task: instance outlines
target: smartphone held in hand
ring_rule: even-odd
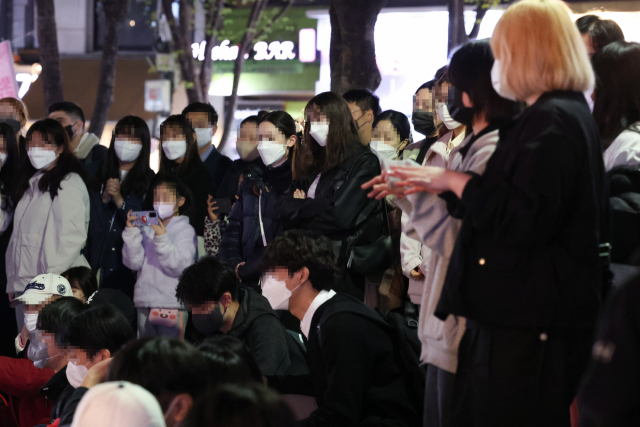
[[[133,220],[132,224],[134,227],[147,226],[154,224],[159,225],[158,219],[158,215],[156,211],[138,211],[130,213],[137,218]]]

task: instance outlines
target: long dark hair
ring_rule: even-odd
[[[21,160],[21,154],[18,148],[18,143],[16,135],[11,127],[5,123],[0,123],[0,135],[4,140],[6,146],[7,158],[5,163],[0,170],[0,182],[4,194],[8,195],[7,201],[11,209],[14,209],[20,199],[16,199],[16,190],[18,186],[18,176]]]
[[[193,205],[193,198],[191,192],[187,186],[182,183],[182,181],[173,175],[158,173],[152,181],[148,189],[145,199],[144,205],[146,210],[154,210],[154,189],[163,184],[176,192],[176,198],[185,197],[185,203],[178,210],[179,215],[189,217],[190,223],[192,226],[195,222],[194,217],[195,213]]]
[[[149,164],[151,140],[150,131],[145,121],[138,117],[130,115],[125,117],[117,122],[110,145],[102,165],[100,182],[104,188],[108,179],[119,178],[119,161],[115,151],[115,139],[119,136],[124,136],[136,138],[140,140],[142,144],[142,148],[139,155],[131,169],[121,184],[120,192],[124,198],[132,193],[143,197],[147,190],[153,175]]]
[[[622,131],[640,120],[640,68],[640,44],[622,41],[610,44],[592,56],[592,62],[596,77],[595,100],[593,115],[595,120],[598,125],[605,150]]]
[[[474,116],[484,112],[486,122],[514,117],[520,110],[521,104],[506,99],[498,95],[491,83],[491,71],[494,61],[489,39],[470,41],[462,46],[452,55],[447,73],[448,82],[461,92],[467,93],[473,105],[472,109]]]
[[[160,125],[161,144],[164,140],[164,135],[168,126],[175,126],[182,132],[185,138],[187,146],[183,161],[179,164],[174,160],[169,160],[166,156],[161,146],[160,148],[160,161],[159,174],[171,174],[179,177],[186,175],[192,168],[204,165],[199,154],[197,143],[193,136],[194,131],[188,120],[182,115],[171,115]]]
[[[307,117],[312,109],[320,110],[327,118],[329,122],[329,131],[325,148],[320,146],[310,134],[311,119],[306,119],[304,133],[304,144],[300,154],[295,156],[296,160],[295,170],[298,178],[308,179],[314,177],[317,173],[326,171],[336,166],[351,154],[368,149],[361,142],[348,105],[343,97],[333,92],[325,92],[317,95],[309,101],[305,108],[305,113]]]
[[[61,187],[61,181],[71,173],[76,173],[81,177],[87,187],[89,187],[87,172],[81,163],[69,149],[69,137],[63,126],[55,120],[51,119],[44,119],[34,123],[29,129],[26,139],[28,149],[33,133],[38,132],[42,135],[44,140],[59,147],[63,147],[63,151],[58,155],[57,164],[50,170],[44,171],[38,183],[38,187],[41,192],[49,192],[53,201]],[[20,199],[29,186],[29,180],[37,171],[32,165],[26,154],[22,159],[15,201]]]
[[[590,36],[592,45],[594,52],[597,52],[611,43],[618,41],[624,41],[625,39],[623,32],[619,25],[615,21],[608,19],[603,19],[596,15],[591,14],[589,15],[585,15],[576,20],[576,24],[581,34]]]

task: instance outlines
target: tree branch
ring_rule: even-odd
[[[476,39],[478,36],[481,24],[489,8],[489,4],[482,1],[478,1],[476,11],[476,18],[473,26],[471,31],[468,36],[469,39]]]
[[[254,42],[258,41],[273,25],[276,22],[288,11],[295,2],[295,0],[290,0],[286,5],[282,6],[281,10],[276,14],[269,24],[264,27],[253,39]]]

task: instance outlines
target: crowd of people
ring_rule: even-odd
[[[490,40],[471,41],[457,48],[435,77],[416,89],[411,123],[424,138],[414,142],[409,118],[398,111],[381,109],[379,99],[367,89],[319,93],[307,103],[301,123],[284,111],[264,111],[241,122],[234,161],[221,154],[213,143],[219,116],[211,104],[195,103],[161,123],[159,172],[150,168],[151,132],[143,119],[128,115],[117,122],[108,148],[86,131],[83,109],[69,101],[48,106],[48,117],[29,124],[25,106],[13,97],[0,100],[0,276],[8,295],[0,304],[0,425],[10,427],[196,427],[311,426],[315,427],[620,426],[640,425],[640,322],[640,222],[640,44],[627,42],[617,23],[589,14],[572,23],[567,6],[559,0],[522,0],[506,9]]]

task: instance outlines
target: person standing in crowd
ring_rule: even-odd
[[[434,315],[445,280],[445,276],[462,221],[461,209],[456,210],[457,199],[450,192],[438,195],[421,192],[395,201],[407,214],[409,223],[415,232],[414,236],[427,246],[431,253],[425,268],[426,274],[425,287],[421,303],[419,335],[422,345],[421,361],[427,365],[424,417],[424,427],[452,427],[454,405],[453,394],[458,361],[458,347],[465,330],[465,318],[451,315],[444,322]],[[450,154],[449,169],[481,175],[498,143],[500,125],[504,125],[518,113],[518,104],[499,96],[491,85],[491,71],[494,61],[489,40],[467,42],[452,55],[448,71],[454,94],[448,108],[453,118],[466,126],[471,132],[462,143],[453,149]]]
[[[209,195],[215,196],[215,188],[213,184],[213,178],[206,168],[199,155],[195,132],[183,115],[172,115],[161,124],[160,131],[161,148],[159,174],[164,175],[168,174],[176,176],[191,192],[194,213],[192,219],[191,226],[195,229],[197,236],[203,237],[205,220],[207,213],[207,201]],[[204,244],[202,244],[203,251],[198,253],[204,253]]]
[[[48,117],[57,121],[63,126],[69,137],[69,150],[90,170],[97,170],[96,164],[98,166],[107,153],[107,147],[100,145],[100,137],[85,131],[85,118],[83,110],[75,103],[67,101],[63,101],[51,105],[48,109]]]
[[[446,65],[437,71],[434,80],[425,83],[419,87],[414,96],[412,120],[415,131],[425,136],[422,140],[409,144],[403,152],[403,159],[410,159],[419,164],[423,164],[427,152],[433,143],[437,141],[439,130],[435,122],[436,117],[435,85],[448,69]],[[425,286],[425,269],[430,253],[429,248],[418,240],[406,234],[412,230],[409,223],[408,215],[403,213],[401,219],[400,255],[403,272],[408,279],[408,295],[413,304],[420,304]],[[439,127],[444,125],[440,122]]]
[[[371,140],[373,123],[377,116],[381,111],[379,98],[368,89],[353,89],[344,93],[343,97],[347,103],[359,135],[361,141],[364,145],[368,145]]]
[[[0,123],[3,122],[10,125],[15,133],[19,149],[20,155],[26,154],[25,141],[25,130],[28,119],[28,112],[26,107],[22,101],[15,98],[8,97],[0,99]]]
[[[239,182],[244,171],[250,170],[255,166],[259,167],[264,166],[258,151],[259,138],[258,137],[258,126],[261,118],[269,113],[266,111],[260,111],[257,115],[249,116],[242,121],[239,128],[236,144],[236,149],[240,158],[233,161],[227,172],[225,177],[217,193],[217,198],[229,198],[234,203],[239,190]]]
[[[603,19],[596,15],[589,14],[583,16],[576,20],[576,24],[586,46],[590,58],[596,53],[609,44],[618,41],[624,41],[625,39],[623,31],[615,21],[608,19]]]
[[[213,143],[213,138],[217,131],[218,115],[214,107],[207,103],[196,102],[190,104],[182,111],[182,115],[188,120],[195,132],[199,155],[206,169],[212,177],[211,187],[212,191],[211,196],[218,197],[218,191],[231,165],[232,161],[227,157],[221,154]]]
[[[490,41],[495,59],[491,73],[494,89],[503,97],[525,101],[529,107],[513,123],[501,129],[500,141],[482,176],[435,168],[413,167],[392,168],[391,176],[404,179],[396,184],[410,187],[408,193],[424,189],[436,193],[452,191],[467,211],[450,262],[441,297],[435,312],[437,317],[445,321],[450,314],[467,317],[467,328],[459,348],[459,362],[453,399],[457,402],[453,425],[472,425],[565,426],[569,424],[569,407],[576,394],[580,377],[588,361],[592,336],[609,272],[602,255],[607,256],[607,238],[610,231],[606,223],[609,207],[598,131],[582,92],[593,86],[594,78],[586,48],[563,2],[555,0],[524,0],[509,7],[498,22]]]
[[[640,321],[638,308],[640,304],[640,276],[637,276],[615,290],[600,320],[591,354],[591,359],[578,398],[580,421],[580,427],[615,427],[640,425],[640,364],[640,350],[637,345],[637,338],[640,333]]]
[[[290,153],[297,140],[295,122],[289,114],[283,111],[273,111],[264,116],[259,125],[259,141],[258,150],[265,167],[252,169],[242,183],[238,195],[238,199],[229,215],[228,223],[223,234],[219,257],[233,268],[242,285],[259,290],[260,273],[258,267],[259,259],[268,243],[285,230],[276,205],[279,196],[290,193],[292,178],[292,164]]]
[[[382,328],[383,318],[350,296],[334,292],[337,271],[331,242],[324,236],[318,237],[305,230],[290,230],[279,236],[267,247],[261,266],[264,273],[263,293],[273,308],[285,308],[301,321],[301,329],[307,341],[307,361],[313,380],[318,409],[297,425],[337,427],[361,425],[376,426],[388,425],[415,426],[419,424],[421,403],[411,391],[411,384],[401,365],[388,330]]]
[[[139,211],[143,210],[144,198],[155,175],[149,164],[151,140],[148,126],[140,117],[127,116],[116,123],[113,138],[99,172],[100,190],[91,192],[91,219],[89,229],[89,236],[85,253],[92,268],[100,274],[99,280],[101,287],[119,289],[132,300],[136,281],[136,274],[124,265],[122,259],[122,249],[124,244],[122,234],[126,226],[128,210]]]
[[[635,218],[640,210],[638,203],[640,192],[640,87],[637,83],[640,78],[640,44],[616,40],[593,55],[592,62],[598,83],[595,89],[595,102],[593,115],[600,131],[604,153],[604,165],[607,172],[612,210],[612,242],[611,261],[616,263],[640,265],[640,227]]]
[[[68,280],[72,290],[73,296],[81,300],[85,303],[98,289],[98,283],[95,275],[91,269],[86,267],[81,266],[71,268],[61,274],[61,276]]]
[[[21,162],[21,156],[16,135],[12,127],[3,121],[0,125],[0,194],[1,198],[0,215],[0,289],[6,289],[7,281],[5,256],[13,230],[13,216],[16,205],[15,194],[19,169]],[[12,343],[18,331],[14,311],[10,306],[8,298],[0,298],[0,320],[3,326],[0,330],[0,356],[10,356],[15,355]]]
[[[193,264],[197,258],[197,241],[194,228],[189,224],[188,212],[191,208],[192,202],[187,188],[178,179],[168,176],[158,175],[151,184],[145,204],[147,208],[153,207],[158,215],[158,224],[134,226],[133,221],[138,217],[129,210],[125,231],[122,236],[124,241],[123,252],[123,264],[137,273],[137,280],[134,291],[134,303],[138,312],[138,337],[161,335],[183,338],[185,330],[188,314],[181,303],[176,299],[175,290],[178,280],[184,269]]]
[[[337,289],[350,294],[362,300],[364,295],[364,276],[348,266],[352,246],[370,244],[380,237],[382,226],[380,215],[379,202],[368,199],[360,186],[380,173],[380,162],[367,146],[361,143],[346,101],[334,92],[324,92],[311,99],[305,109],[306,116],[303,149],[296,156],[295,170],[299,179],[298,188],[294,193],[281,197],[278,202],[278,211],[285,222],[286,228],[304,228],[326,236],[333,241],[341,272]],[[357,235],[357,239],[351,237]]]
[[[249,288],[238,288],[234,271],[216,258],[204,258],[184,271],[176,289],[176,298],[191,310],[193,324],[198,331],[206,336],[222,333],[242,340],[253,356],[264,376],[303,375],[308,374],[303,353],[282,324],[264,296]]]
[[[19,296],[25,289],[33,277],[43,273],[60,272],[76,266],[90,266],[80,251],[86,242],[89,219],[89,198],[86,182],[87,177],[84,167],[73,155],[70,149],[68,136],[61,124],[50,118],[32,124],[27,134],[27,142],[29,163],[23,162],[16,184],[16,195],[14,200],[18,201],[14,216],[14,227],[6,254],[7,284],[7,293]],[[23,328],[24,305],[19,303],[16,307],[16,316],[19,331]]]
[[[366,280],[365,285],[365,304],[372,308],[379,307],[383,312],[400,306],[406,295],[405,285],[399,257],[400,253],[401,211],[392,204],[393,195],[385,199],[384,207],[387,211],[384,227],[388,228],[393,240],[395,261],[382,275],[381,280],[376,283]],[[408,118],[402,113],[392,110],[388,110],[377,115],[373,125],[372,139],[370,145],[371,149],[381,161],[397,160],[403,156],[403,150],[412,142],[411,129]]]
[[[87,307],[79,300],[71,296],[66,296],[50,302],[44,306],[38,315],[36,327],[46,345],[47,353],[46,363],[40,367],[36,367],[30,359],[21,358],[0,357],[0,391],[8,397],[11,405],[16,407],[16,420],[19,427],[31,427],[35,425],[49,422],[52,408],[53,397],[58,395],[65,386],[67,360],[64,348],[59,347],[56,337],[70,320],[83,311]],[[41,387],[47,390],[44,394],[40,393]]]

